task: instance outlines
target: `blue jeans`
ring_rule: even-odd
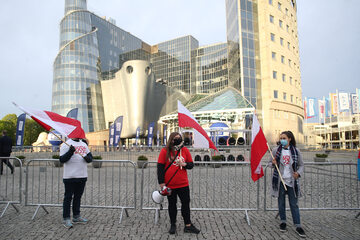
[[[300,218],[299,208],[298,205],[298,200],[292,187],[286,186],[287,187],[287,191],[286,192],[282,183],[280,183],[278,201],[278,205],[280,218],[281,222],[286,222],[286,211],[285,196],[287,193],[289,200],[290,208],[294,225],[297,227],[301,227]]]

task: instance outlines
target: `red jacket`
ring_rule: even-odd
[[[183,166],[181,170],[180,167],[176,166],[174,162],[165,173],[165,179],[164,183],[167,183],[175,173],[177,171],[176,175],[175,175],[167,186],[172,189],[180,188],[184,187],[189,186],[189,183],[186,169]],[[165,165],[165,169],[168,169],[167,168],[171,162],[171,160],[166,158],[167,151],[166,148],[163,148],[160,153],[158,159],[158,164],[163,164]],[[192,157],[189,150],[185,147],[183,147],[180,151],[178,157],[183,157],[186,163],[193,163]],[[177,151],[175,151],[175,155],[171,154],[172,158],[173,157],[177,154]]]

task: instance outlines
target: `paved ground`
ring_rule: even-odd
[[[261,179],[259,186],[250,181],[248,166],[224,166],[216,170],[206,165],[194,168],[189,175],[192,186],[192,207],[234,207],[241,208],[246,207],[255,208],[259,207],[260,211],[249,211],[251,226],[247,224],[244,211],[226,211],[222,212],[208,211],[192,211],[192,221],[202,232],[198,235],[183,233],[183,222],[179,211],[178,215],[177,234],[171,236],[167,233],[169,226],[169,219],[166,210],[161,211],[161,217],[158,224],[154,223],[154,210],[128,210],[130,217],[124,217],[122,223],[119,223],[121,209],[105,209],[83,208],[82,215],[90,220],[87,225],[77,225],[72,229],[65,229],[62,225],[62,207],[48,207],[49,215],[40,209],[34,221],[31,219],[37,207],[19,205],[19,214],[11,206],[0,220],[0,239],[92,239],[96,240],[103,239],[299,239],[291,223],[291,213],[287,212],[289,225],[287,233],[282,233],[278,230],[279,220],[275,219],[276,211],[263,211],[265,179]],[[322,208],[328,206],[344,208],[355,208],[359,206],[359,195],[360,183],[356,178],[356,168],[345,165],[335,166],[310,166],[306,168],[306,177],[303,182],[303,188],[305,195],[300,202],[300,207],[311,208]],[[94,169],[89,166],[89,176],[86,195],[83,196],[84,203],[91,205],[133,205],[133,168],[109,164],[99,169]],[[309,239],[360,239],[360,218],[354,218],[360,211],[350,210],[300,210],[302,223]],[[61,181],[62,169],[54,168],[52,164],[36,165],[29,169],[29,202],[35,202],[62,204],[63,187]],[[145,171],[144,186],[144,207],[154,207],[154,203],[148,198],[156,185],[155,168],[149,168]],[[16,189],[19,177],[19,168],[14,175],[0,176],[0,197],[6,196],[5,186],[11,186],[13,179]],[[141,171],[137,170],[136,193],[137,206],[140,207]],[[353,157],[345,153],[337,155],[334,159],[342,159],[346,162],[354,162]],[[267,208],[276,208],[276,202],[266,192]],[[259,200],[258,205],[256,200],[257,187],[259,187]],[[25,175],[23,175],[23,193],[25,190]],[[0,204],[1,212],[4,206]]]
[[[208,212],[192,211],[192,222],[202,230],[199,235],[188,234],[183,232],[183,221],[178,214],[177,235],[169,235],[167,231],[169,227],[167,212],[163,211],[158,225],[154,224],[154,211],[145,211],[129,210],[129,217],[124,218],[122,224],[118,223],[120,210],[83,209],[82,213],[91,221],[86,225],[76,225],[71,229],[65,229],[61,224],[61,208],[49,208],[49,215],[41,210],[34,221],[30,220],[35,209],[34,207],[21,207],[21,213],[16,213],[15,209],[9,209],[0,221],[1,226],[0,233],[0,239],[70,239],[183,239],[299,239],[290,222],[287,233],[281,233],[278,229],[279,220],[275,218],[276,212],[265,212],[261,211],[249,213],[251,223],[249,227],[244,217],[244,212]],[[360,239],[360,218],[355,219],[357,212],[353,211],[301,211],[303,225],[309,239]],[[286,212],[290,219],[290,213]]]

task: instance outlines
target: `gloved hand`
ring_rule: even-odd
[[[93,157],[91,153],[90,152],[85,156],[83,157],[84,159],[87,163],[91,163],[93,159]]]
[[[69,152],[74,153],[76,150],[74,146],[72,144],[69,149]]]

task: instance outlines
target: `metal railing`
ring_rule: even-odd
[[[121,209],[120,220],[121,223],[124,211],[128,217],[127,209],[136,209],[136,166],[132,161],[126,160],[94,160],[92,166],[88,164],[88,177],[84,193],[81,202],[81,207],[90,208],[104,208]],[[64,191],[63,176],[63,171],[62,167],[56,167],[55,163],[59,164],[59,161],[55,159],[34,159],[27,162],[26,171],[25,206],[37,206],[32,219],[34,219],[40,207],[47,213],[46,207],[62,207]],[[101,164],[101,167],[95,168],[97,164]]]
[[[244,211],[247,222],[250,226],[250,221],[248,211],[255,211],[259,209],[259,183],[252,183],[249,163],[239,162],[196,162],[194,168],[187,171],[190,185],[191,210],[202,211]],[[156,162],[149,162],[142,167],[141,190],[141,202],[140,208],[143,210],[155,210],[155,221],[157,224],[160,214],[160,210],[167,208],[167,200],[163,206],[154,203],[151,197],[152,192],[159,189],[157,178],[157,173]]]
[[[0,176],[0,204],[7,204],[1,213],[0,218],[3,216],[10,205],[19,213],[19,209],[14,205],[22,203],[22,196],[21,192],[22,186],[22,161],[15,157],[0,157],[0,161],[3,162],[3,170]],[[12,166],[15,168],[13,174],[7,165],[6,166],[6,161],[12,162]]]
[[[302,194],[298,202],[300,209],[305,210],[360,210],[360,204],[359,200],[360,189],[359,182],[357,178],[357,167],[355,163],[323,163],[305,162],[304,172],[300,179],[300,187]],[[265,169],[264,184],[264,211],[273,211],[278,210],[277,199],[271,197],[267,191],[271,189],[272,172],[267,168]]]

